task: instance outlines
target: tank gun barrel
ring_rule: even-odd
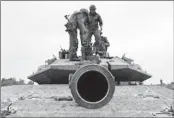
[[[90,64],[85,66],[84,66],[77,70],[72,76],[70,80],[69,86],[71,90],[72,95],[76,102],[80,105],[86,108],[91,109],[95,109],[100,108],[104,106],[112,99],[114,91],[115,91],[115,84],[113,75],[105,68],[99,65],[95,64]]]

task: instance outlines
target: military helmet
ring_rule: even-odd
[[[94,5],[90,5],[89,9],[92,10],[92,9],[95,10],[96,8],[96,6]]]
[[[84,8],[80,9],[80,12],[88,14],[88,10]]]

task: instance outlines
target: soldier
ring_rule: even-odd
[[[96,54],[98,54],[102,57],[108,57],[106,56],[107,50],[107,49],[110,45],[107,39],[107,37],[101,36],[101,38],[100,43],[95,42],[93,45],[93,52]],[[101,34],[102,36],[102,31]]]
[[[104,43],[105,49],[106,52],[107,50],[107,49],[110,45],[110,44],[107,39],[107,37],[101,36],[101,41],[105,42]],[[102,33],[101,32],[101,34],[102,34]]]
[[[77,58],[77,53],[76,53],[78,48],[78,44],[77,33],[77,28],[75,23],[70,21],[71,20],[69,20],[67,15],[63,16],[69,21],[65,24],[65,27],[68,28],[64,31],[67,31],[69,34],[70,38],[69,51],[69,55],[70,61],[79,61],[78,56]]]
[[[163,85],[163,80],[161,78],[160,82],[160,85]]]
[[[95,53],[95,55],[99,54],[101,58],[102,57],[105,57],[106,53],[105,43],[101,40],[100,39],[100,43],[94,42],[93,47],[93,53]]]
[[[97,13],[96,14],[96,9],[95,5],[92,5],[89,7],[90,11],[89,15],[88,28],[89,30],[88,41],[91,42],[91,38],[93,34],[95,37],[95,42],[98,43],[99,43],[99,40],[101,40],[100,32],[102,31],[103,22],[100,15]],[[98,23],[100,26],[100,31],[99,28]]]

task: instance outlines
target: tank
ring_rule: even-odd
[[[86,27],[85,21],[87,21],[88,17],[88,13],[86,9],[82,9],[78,12],[74,12],[69,19],[67,14],[65,17],[68,21],[65,25],[67,31],[69,35],[69,42],[70,40],[69,50],[60,49],[58,58],[55,56],[51,59],[46,60],[44,65],[39,66],[37,71],[29,76],[27,78],[39,84],[68,84],[74,99],[77,103],[85,108],[91,109],[95,109],[100,108],[104,106],[112,99],[115,89],[116,82],[119,85],[121,81],[125,81],[130,83],[134,81],[141,83],[152,76],[142,69],[139,65],[134,63],[133,59],[127,58],[124,54],[121,58],[116,56],[114,57],[110,57],[107,49],[110,45],[106,37],[102,36],[102,31],[96,33],[101,36],[93,45],[90,41],[89,36],[89,32],[90,28]],[[76,52],[77,52],[78,45],[77,33],[77,29],[81,30],[80,31],[81,45],[81,57],[78,57]]]
[[[115,56],[117,57],[100,58],[96,56],[93,56],[93,58],[87,60],[75,61],[71,61],[69,60],[68,51],[64,50],[63,51],[59,51],[59,58],[58,60],[55,56],[51,59],[46,60],[44,65],[39,66],[38,70],[27,78],[39,84],[69,84],[69,87],[71,91],[73,97],[78,104],[86,108],[91,109],[95,109],[100,108],[106,105],[111,99],[114,93],[115,89],[115,85],[121,82],[121,81],[130,82],[134,81],[142,83],[145,80],[149,79],[152,76],[149,74],[141,68],[138,64],[132,63],[133,61],[132,59],[128,58],[123,55],[122,58]]]
[[[68,58],[68,51],[65,51],[65,53],[59,52],[59,59],[58,59],[55,57],[51,59],[45,61],[45,65],[43,65],[39,66],[37,71],[29,76],[27,78],[39,84],[68,84],[69,82],[69,76],[74,74],[79,69],[85,65],[93,64],[97,64],[99,66],[103,67],[109,71],[112,75],[113,76],[115,81],[132,81],[143,82],[143,81],[148,79],[153,76],[149,74],[144,70],[137,64],[133,63],[131,63],[129,62],[134,60],[127,58],[124,54],[122,58],[121,58],[117,56],[115,57],[104,58],[100,58],[100,63],[97,63],[96,61],[97,59],[80,61],[70,61]]]

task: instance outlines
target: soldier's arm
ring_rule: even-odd
[[[98,15],[98,18],[99,24],[102,30],[103,24],[103,23],[102,19],[100,15]]]
[[[86,24],[89,24],[90,22],[89,18],[89,14],[88,13],[86,20]]]

